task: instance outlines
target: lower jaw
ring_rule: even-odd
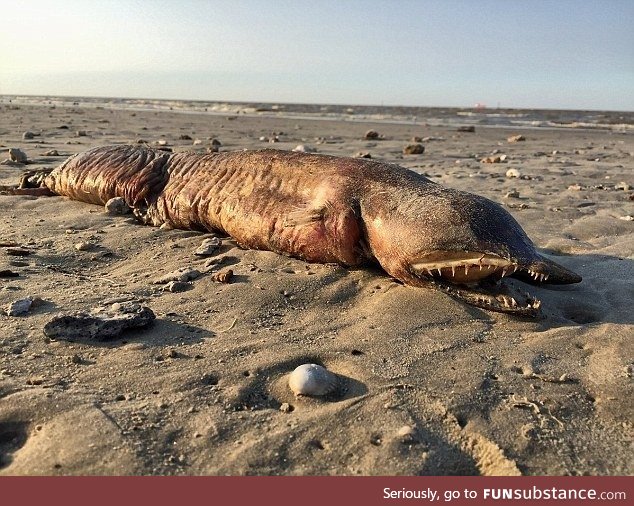
[[[492,311],[508,313],[519,316],[534,317],[538,316],[541,302],[529,294],[511,286],[506,282],[496,282],[495,280],[485,279],[479,282],[468,285],[451,283],[440,279],[430,279],[431,283],[456,298],[474,306]]]

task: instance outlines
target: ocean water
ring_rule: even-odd
[[[397,106],[345,105],[273,103],[222,102],[210,101],[145,99],[127,98],[69,97],[0,95],[0,104],[30,105],[131,110],[167,111],[200,114],[261,116],[265,117],[298,118],[367,122],[413,124],[426,124],[434,126],[481,126],[527,128],[569,128],[606,129],[618,131],[634,131],[634,112],[536,109],[462,108]]]

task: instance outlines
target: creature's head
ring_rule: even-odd
[[[398,191],[372,194],[362,202],[362,211],[369,244],[373,254],[388,273],[407,284],[418,286],[435,285],[472,304],[489,309],[528,315],[535,315],[541,302],[526,294],[510,293],[510,288],[499,282],[504,276],[512,276],[534,283],[575,283],[581,281],[581,277],[539,254],[517,221],[502,207],[486,198],[432,184],[402,188]]]

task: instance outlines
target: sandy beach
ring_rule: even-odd
[[[0,104],[0,161],[8,157],[9,147],[25,151],[29,164],[0,164],[0,185],[17,184],[23,171],[55,167],[70,155],[97,146],[137,142],[203,152],[217,139],[221,151],[268,148],[291,150],[300,145],[320,153],[342,156],[369,153],[373,159],[400,164],[444,185],[476,193],[500,203],[517,219],[541,252],[584,277],[579,285],[529,287],[542,302],[542,317],[532,320],[476,309],[437,291],[403,286],[378,270],[313,264],[267,252],[241,249],[226,237],[216,258],[236,275],[230,284],[218,283],[209,274],[198,277],[187,291],[169,292],[154,280],[184,266],[202,270],[207,260],[193,254],[209,233],[144,227],[129,216],[110,216],[103,208],[62,198],[0,195],[0,271],[11,272],[0,279],[0,475],[150,474],[163,475],[606,475],[634,474],[632,443],[634,297],[634,130],[526,128],[475,127],[475,132],[458,132],[455,126],[377,123],[260,116],[256,114],[189,114],[166,111],[121,110],[73,105]],[[157,317],[152,325],[105,342],[50,340],[42,329],[54,316],[129,301],[150,307]],[[287,386],[288,374],[301,363],[324,364],[340,378],[337,390],[322,400],[294,396]],[[36,301],[24,316],[7,316],[7,306],[29,296]],[[405,156],[402,149],[416,137],[421,137],[425,153]],[[370,128],[381,134],[379,140],[363,138]],[[500,163],[481,163],[482,158],[498,156]],[[20,257],[9,253],[11,247],[26,250]],[[509,143],[508,138],[521,134],[526,140]]]

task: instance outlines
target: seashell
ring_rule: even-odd
[[[297,367],[289,376],[289,386],[295,395],[314,396],[324,396],[334,391],[337,385],[337,375],[329,371],[325,368],[316,364],[304,364]]]

